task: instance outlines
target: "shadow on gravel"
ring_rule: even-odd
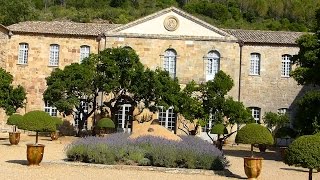
[[[277,152],[273,151],[269,151],[271,152],[254,152],[254,156],[259,157],[261,157],[265,159],[266,160],[282,161],[281,157],[280,156]],[[228,150],[223,150],[223,153],[228,156],[241,157],[249,157],[251,156],[251,152],[247,150],[238,150],[226,149]]]
[[[308,173],[310,171],[308,170],[301,169],[289,168],[281,168],[279,169],[290,171],[304,172]]]
[[[26,160],[9,160],[5,162],[10,163],[24,165],[28,165],[28,161]]]
[[[227,169],[223,170],[225,171],[219,171],[215,172],[215,174],[221,176],[230,178],[239,179],[248,179],[245,177],[243,177],[233,173],[229,170]]]

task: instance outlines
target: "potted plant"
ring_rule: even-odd
[[[313,169],[315,169],[319,170],[320,168],[320,136],[318,135],[306,135],[300,137],[293,141],[286,151],[284,161],[287,164],[291,166],[292,165],[304,167],[309,169],[309,180],[312,180],[312,175]]]
[[[113,121],[111,119],[107,118],[103,118],[99,120],[96,125],[96,130],[97,128],[98,132],[97,134],[102,135],[100,134],[104,134],[113,133],[115,129],[115,125]]]
[[[236,136],[235,143],[251,144],[251,157],[244,157],[244,165],[245,173],[249,179],[252,178],[256,178],[260,175],[262,166],[262,162],[263,158],[259,157],[254,157],[253,150],[253,145],[258,144],[272,145],[274,142],[272,135],[269,130],[265,127],[261,125],[253,123],[249,124],[248,124],[239,130]]]
[[[52,117],[53,121],[54,120],[56,127],[56,131],[54,131],[50,133],[51,139],[52,141],[53,139],[53,141],[58,139],[60,135],[59,128],[63,123],[62,119],[57,117]]]
[[[39,165],[39,164],[42,160],[44,152],[44,147],[46,146],[42,144],[38,144],[38,133],[41,132],[52,132],[56,130],[56,124],[52,117],[47,113],[43,111],[39,111],[37,110],[35,111],[31,111],[27,113],[23,116],[22,122],[20,123],[19,128],[26,130],[33,131],[37,132],[36,133],[36,139],[35,144],[27,144],[27,158],[29,165]]]
[[[228,131],[225,126],[221,123],[217,124],[216,124],[212,127],[211,132],[211,134],[217,134],[217,141],[215,142],[216,146],[219,150],[222,150],[223,137],[221,137],[221,135],[228,134]]]
[[[23,116],[22,116],[18,114],[14,114],[12,115],[8,118],[7,123],[8,125],[12,125],[13,127],[13,132],[9,132],[9,140],[11,145],[17,145],[19,143],[20,139],[20,132],[18,132],[16,131],[17,127],[22,120]]]

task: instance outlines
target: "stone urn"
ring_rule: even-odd
[[[41,144],[27,144],[27,155],[28,165],[39,165],[43,158],[44,153],[44,149],[45,145]]]
[[[248,179],[253,179],[251,180],[258,179],[256,178],[260,175],[262,167],[262,162],[263,158],[259,157],[244,157],[244,166],[245,174],[247,175]]]
[[[19,143],[20,139],[20,132],[9,132],[9,140],[11,145],[17,145]]]

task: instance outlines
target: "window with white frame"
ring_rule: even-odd
[[[18,64],[27,64],[28,62],[28,53],[29,45],[26,43],[20,43],[19,46],[19,51],[18,60]]]
[[[51,44],[50,47],[50,51],[49,62],[49,66],[58,66],[59,64],[59,45],[55,44]]]
[[[175,132],[176,122],[176,113],[174,113],[174,111],[173,107],[170,107],[170,108],[166,110],[162,107],[159,107],[159,112],[158,116],[159,124],[174,132]]]
[[[46,112],[51,116],[57,116],[57,108],[52,106],[50,106],[48,102],[45,102],[44,112],[45,111]]]
[[[252,113],[252,117],[253,117],[256,123],[260,124],[261,110],[259,107],[250,107],[251,113]]]
[[[281,108],[279,109],[278,110],[279,115],[280,114],[284,114],[288,113],[288,108]]]
[[[206,71],[206,79],[209,80],[210,80],[214,79],[215,74],[219,71],[220,67],[220,54],[216,51],[210,51],[207,55],[206,60],[207,58]]]
[[[209,132],[209,134],[213,125],[214,120],[213,117],[212,113],[211,112],[209,115],[208,123],[204,126],[202,128],[202,132]]]
[[[289,77],[290,76],[291,66],[291,55],[285,54],[286,55],[282,55],[282,65],[281,72],[281,76],[285,77]]]
[[[259,53],[251,53],[250,60],[250,75],[260,75],[260,69],[261,57]]]
[[[132,114],[130,114],[131,112],[131,104],[122,104],[124,105],[120,105],[119,109],[115,115],[117,122],[117,127],[118,131],[126,132],[126,130],[130,131],[127,133],[131,132],[132,124]]]
[[[77,129],[79,125],[79,121],[85,121],[83,125],[83,129],[87,129],[87,119],[85,119],[88,114],[89,104],[86,100],[87,99],[82,99],[80,100],[79,109],[82,109],[76,113],[75,122],[75,126]]]
[[[81,45],[83,46],[80,46],[80,63],[81,63],[83,59],[89,57],[90,51],[90,46],[85,45]]]
[[[176,59],[177,55],[176,51],[172,49],[169,49],[165,51],[164,58],[163,66],[165,71],[168,71],[170,76],[174,78],[176,77]]]

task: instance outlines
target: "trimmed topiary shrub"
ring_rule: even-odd
[[[14,114],[12,115],[8,118],[7,123],[9,125],[13,125],[13,132],[16,132],[16,126],[20,127],[19,126],[19,125],[21,122],[23,118],[23,116],[19,114]]]
[[[297,137],[297,132],[291,128],[289,127],[282,127],[278,129],[275,134],[275,138],[285,138],[290,137],[288,138],[293,138]]]
[[[99,120],[96,125],[96,129],[100,132],[98,132],[99,134],[104,133],[110,133],[114,132],[115,126],[114,122],[111,119],[107,118],[103,118]]]
[[[56,129],[60,129],[58,128],[63,124],[63,120],[60,118],[56,117],[52,117],[53,121],[55,122],[56,128]]]
[[[51,116],[47,113],[43,111],[35,110],[37,111],[31,111],[25,114],[19,126],[19,128],[26,130],[33,131],[37,132],[36,133],[36,144],[38,144],[38,132],[52,132],[56,130],[56,123]]]
[[[284,161],[287,164],[291,166],[291,165],[300,166],[304,168],[308,168],[309,170],[309,179],[312,179],[312,170],[315,169],[320,169],[320,136],[316,135],[306,135],[300,137],[293,141],[293,142],[288,148],[286,151]]]
[[[100,129],[109,128],[115,128],[115,124],[114,123],[111,119],[107,118],[103,118],[101,119],[97,122],[97,123],[96,127]]]
[[[261,125],[253,123],[252,124],[248,124],[240,129],[237,133],[235,141],[237,143],[247,144],[251,144],[251,154],[253,157],[253,145],[258,144],[268,145],[272,145],[274,142],[272,135],[269,130],[265,127]]]
[[[224,125],[220,123],[221,124],[217,124],[213,126],[211,130],[211,134],[218,134],[219,135],[224,134],[228,134],[228,131]]]

